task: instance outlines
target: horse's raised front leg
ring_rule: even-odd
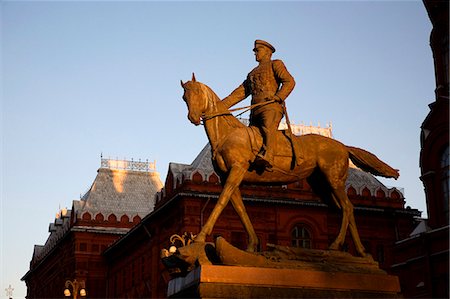
[[[233,206],[240,218],[248,234],[249,238],[249,242],[247,248],[247,252],[255,252],[257,248],[258,242],[259,242],[255,231],[247,213],[245,208],[241,194],[239,188],[236,188],[232,195],[231,200]]]
[[[212,230],[218,218],[228,203],[232,195],[239,186],[247,170],[238,165],[233,166],[225,182],[224,187],[214,208],[206,223],[200,232],[195,239],[195,242],[205,242],[206,236],[211,234]]]

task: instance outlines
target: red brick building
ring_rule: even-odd
[[[171,235],[186,232],[198,233],[211,212],[222,189],[219,178],[212,168],[210,148],[208,144],[190,165],[170,163],[164,187],[158,194],[155,209],[127,234],[105,251],[104,255],[109,266],[107,277],[107,298],[126,298],[165,297],[169,277],[160,261],[160,249],[170,247],[169,240]],[[260,241],[261,250],[265,250],[267,243],[323,249],[328,247],[337,235],[341,220],[340,211],[325,204],[312,191],[305,179],[304,180],[294,184],[276,187],[243,185],[241,189],[246,207]],[[416,218],[421,215],[419,211],[405,207],[402,192],[395,188],[388,189],[373,176],[353,167],[349,171],[346,190],[355,207],[355,217],[362,241],[369,253],[380,263],[380,267],[389,271],[394,261],[393,246],[399,240],[407,238],[417,224]],[[230,204],[224,211],[216,224],[212,235],[221,235],[238,247],[245,248],[247,238],[244,228]],[[346,246],[348,251],[355,254],[355,250],[351,238],[347,236]]]
[[[441,1],[425,0],[424,3],[433,26],[430,38],[430,44],[434,61],[436,82],[435,101],[429,105],[430,111],[421,126],[421,151],[420,156],[421,178],[424,186],[427,204],[428,219],[422,221],[409,238],[397,242],[394,248],[395,263],[392,267],[393,272],[399,276],[403,292],[406,297],[437,298],[449,298],[449,156],[449,1]]]
[[[64,296],[65,282],[71,280],[84,281],[88,298],[104,298],[106,294],[107,266],[102,254],[108,246],[124,235],[144,217],[152,211],[154,206],[154,195],[162,186],[159,174],[154,171],[154,166],[146,162],[119,161],[102,159],[102,165],[89,191],[79,200],[74,200],[71,211],[64,209],[49,226],[50,235],[44,245],[35,245],[29,271],[22,278],[27,284],[27,298],[60,298]]]

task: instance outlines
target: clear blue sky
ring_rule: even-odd
[[[372,2],[74,2],[2,1],[1,6],[1,82],[2,86],[1,117],[1,162],[0,299],[6,295],[4,290],[10,284],[15,288],[14,298],[24,298],[27,289],[20,279],[28,270],[34,244],[44,244],[48,236],[48,224],[53,221],[59,206],[71,208],[71,203],[89,188],[100,165],[100,156],[155,160],[163,181],[166,177],[169,162],[191,163],[207,141],[203,128],[192,126],[186,117],[186,107],[181,98],[180,79],[189,80],[193,71],[199,81],[208,84],[222,99],[238,86],[256,64],[252,51],[254,39],[266,39],[278,49],[273,58],[282,59],[298,84],[286,102],[291,121],[317,124],[332,121],[334,137],[346,144],[367,149],[401,171],[400,180],[382,180],[386,185],[404,188],[407,205],[425,212],[426,208],[423,187],[419,177],[420,126],[428,111],[428,104],[433,101],[435,84],[432,55],[429,43],[431,24],[421,1]]]

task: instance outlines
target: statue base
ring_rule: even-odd
[[[203,265],[194,269],[186,276],[173,279],[169,282],[167,297],[174,298],[260,298],[264,297],[289,298],[401,298],[399,282],[397,277],[385,274],[366,274],[319,271],[315,270],[266,268],[216,265]]]
[[[389,275],[379,267],[378,263],[369,255],[362,257],[355,257],[346,252],[327,250],[308,249],[267,244],[271,250],[259,253],[251,253],[243,251],[231,245],[225,239],[218,237],[215,244],[195,243],[177,249],[176,253],[169,255],[167,250],[163,251],[162,260],[170,272],[173,278],[169,283],[167,296],[173,298],[267,298],[271,297],[280,298],[401,298],[399,279],[395,276]]]

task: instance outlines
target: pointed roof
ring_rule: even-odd
[[[48,224],[50,225],[48,230],[50,234],[47,239],[44,245],[35,245],[32,257],[31,264],[32,265],[36,264],[46,256],[55,246],[70,228],[70,215],[71,211],[65,209],[64,213],[61,213],[57,215],[53,223]]]
[[[186,178],[191,180],[194,173],[199,173],[205,178],[215,172],[213,168],[212,161],[211,147],[208,142],[190,165],[186,164],[170,162],[169,166],[169,170],[173,176],[174,185],[176,185],[176,181],[181,182]]]
[[[372,195],[375,195],[376,191],[380,189],[384,191],[387,194],[391,192],[394,189],[401,193],[398,189],[394,188],[388,188],[382,183],[373,175],[369,173],[362,170],[351,163],[349,169],[348,173],[348,177],[346,181],[346,188],[352,187],[356,190],[359,195],[363,189],[366,188],[370,191]]]
[[[211,151],[211,147],[209,143],[207,143],[194,160],[191,164],[178,163],[174,162],[169,163],[169,171],[173,176],[173,180],[171,183],[175,186],[180,183],[185,179],[192,179],[192,175],[195,173],[201,173],[202,177],[206,178],[215,172],[212,163],[211,158],[212,156]],[[170,179],[169,175],[166,180]]]
[[[418,224],[412,232],[411,231],[410,237],[411,237],[422,234],[423,233],[427,232],[431,230],[427,223],[426,219],[420,219]]]
[[[93,215],[100,213],[104,215],[115,214],[119,216],[124,214],[130,217],[137,215],[142,218],[148,214],[153,210],[155,201],[155,194],[160,191],[163,185],[158,172],[140,171],[122,169],[100,168],[96,177],[90,189],[79,202],[74,201],[74,208],[78,216],[85,212],[89,212]]]
[[[35,264],[41,261],[58,243],[67,232],[74,229],[71,225],[72,217],[81,217],[85,212],[89,212],[93,216],[101,212],[105,217],[110,214],[114,214],[118,217],[126,214],[130,219],[137,215],[142,219],[153,210],[155,202],[155,194],[160,191],[163,186],[159,173],[155,171],[154,163],[130,161],[102,159],[101,166],[91,187],[81,200],[73,200],[73,215],[71,210],[63,209],[56,216],[54,222],[49,224],[49,236],[44,245],[35,245],[31,264]],[[110,233],[114,231],[121,233],[127,232],[130,228],[109,228]]]
[[[211,157],[212,159],[211,148],[210,143],[207,143],[199,154],[194,160],[190,166],[194,169],[198,169],[210,171],[213,170]]]

